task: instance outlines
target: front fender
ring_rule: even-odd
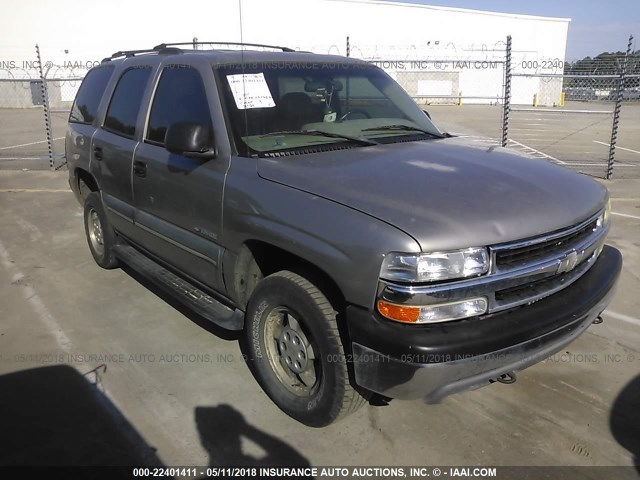
[[[331,277],[340,289],[347,302],[369,309],[373,306],[382,260],[389,251],[419,252],[420,248],[417,242],[404,232],[389,224],[339,203],[261,178],[249,167],[244,172],[235,172],[226,179],[223,219],[223,242],[228,250],[237,253],[246,241],[257,240],[270,244],[299,257],[314,265]]]

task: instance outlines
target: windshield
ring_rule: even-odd
[[[226,65],[217,69],[237,145],[241,155],[267,154],[279,151],[313,147],[319,150],[341,142],[363,147],[380,143],[438,138],[443,135],[426,115],[397,83],[379,68],[369,64],[295,63],[274,62],[264,64]]]

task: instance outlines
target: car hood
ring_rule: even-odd
[[[412,236],[420,245],[423,251],[435,251],[489,245],[532,237],[570,226],[598,212],[606,201],[607,189],[594,180],[547,161],[528,157],[502,148],[463,138],[442,139],[382,145],[308,154],[258,159],[258,173],[262,178],[298,189],[340,203],[391,224]]]

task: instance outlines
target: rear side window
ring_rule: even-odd
[[[114,71],[113,66],[106,66],[90,70],[85,77],[80,87],[73,104],[68,122],[89,124],[93,122],[97,114],[98,107],[107,85]]]
[[[167,66],[163,72],[157,88],[150,115],[146,139],[150,142],[163,145],[167,128],[171,125],[178,122],[187,122],[199,124],[212,129],[211,119],[204,86],[201,76],[197,70],[184,66]]]
[[[136,121],[141,104],[143,95],[151,73],[151,67],[137,67],[125,71],[119,80],[110,102],[104,124],[105,129],[124,136],[133,137],[135,131]]]

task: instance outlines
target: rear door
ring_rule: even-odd
[[[138,117],[141,113],[141,108],[145,101],[145,92],[153,73],[152,65],[144,64],[137,64],[123,70],[118,80],[110,100],[101,126],[94,136],[91,147],[91,170],[98,181],[109,219],[116,229],[127,235],[134,235],[133,222],[133,199],[131,179],[133,156],[141,135],[137,129]]]
[[[229,166],[229,143],[216,90],[211,65],[190,63],[188,59],[180,59],[183,63],[166,63],[162,67],[149,113],[147,127],[143,139],[135,153],[133,184],[136,211],[135,222],[145,233],[142,246],[192,278],[211,288],[221,290],[221,273],[219,267],[222,251],[221,242],[222,200],[225,175]],[[167,151],[164,145],[165,134],[168,127],[177,122],[199,123],[212,131],[218,154],[216,158],[208,160],[190,158]]]

